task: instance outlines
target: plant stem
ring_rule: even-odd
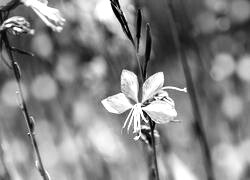
[[[192,78],[191,72],[188,63],[185,53],[185,52],[181,44],[175,21],[174,20],[173,15],[169,6],[169,4],[168,0],[165,0],[166,4],[166,10],[167,16],[170,26],[175,47],[177,52],[178,58],[181,62],[183,68],[186,81],[187,85],[187,87],[191,102],[195,121],[194,123],[196,132],[199,138],[200,143],[202,150],[204,154],[204,162],[205,168],[207,175],[207,179],[210,180],[215,180],[214,175],[212,163],[211,154],[210,152],[207,138],[205,134],[204,128],[202,122],[202,118],[199,107],[197,95]]]
[[[147,117],[149,121],[150,128],[151,134],[151,143],[152,141],[151,147],[153,151],[153,155],[154,169],[152,169],[154,177],[155,177],[155,180],[160,180],[159,178],[159,174],[157,161],[157,157],[156,148],[154,132],[155,124],[148,115]],[[140,86],[141,88],[146,79],[147,73],[147,69],[146,67],[148,66],[145,66],[145,69],[142,69],[142,66],[140,62],[138,54],[136,50],[136,48],[135,46],[136,58],[138,64],[139,74],[141,78],[140,82]]]
[[[159,175],[158,165],[157,160],[157,153],[156,151],[155,136],[154,134],[155,124],[149,116],[147,116],[147,117],[149,121],[150,128],[151,134],[151,147],[153,151],[153,159],[154,165],[153,174],[156,180],[160,180]],[[146,68],[142,71],[140,71],[145,73],[141,73],[142,81],[144,83],[146,79],[147,73],[147,66],[144,67]]]
[[[153,152],[154,168],[154,176],[156,180],[160,180],[159,178],[159,174],[157,160],[156,144],[155,143],[154,129],[154,125],[155,127],[153,120],[152,122],[151,118],[149,118],[149,122],[151,134],[152,146]]]
[[[29,114],[27,106],[25,101],[24,98],[23,92],[20,80],[20,73],[19,75],[17,71],[16,73],[16,67],[17,63],[12,52],[11,48],[6,32],[2,32],[2,37],[6,47],[7,52],[9,56],[10,57],[12,70],[16,80],[18,86],[18,90],[20,101],[20,107],[24,116],[25,120],[26,120],[26,124],[28,128],[29,135],[34,151],[36,155],[37,161],[38,164],[36,164],[41,176],[42,176],[43,180],[48,180],[49,178],[47,173],[44,167],[40,153],[37,142],[34,132],[34,123],[30,115]]]

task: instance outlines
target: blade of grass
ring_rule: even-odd
[[[212,163],[211,154],[209,147],[208,142],[202,122],[202,118],[200,110],[196,91],[194,85],[192,77],[190,68],[188,64],[188,61],[186,57],[185,51],[182,46],[179,38],[179,34],[169,4],[169,0],[163,0],[166,5],[166,10],[168,21],[170,25],[172,36],[174,41],[174,45],[176,49],[178,57],[178,58],[181,62],[184,72],[185,77],[186,79],[187,87],[190,98],[195,121],[194,124],[196,132],[199,138],[199,140],[202,150],[204,159],[204,163],[207,176],[207,180],[215,180]]]

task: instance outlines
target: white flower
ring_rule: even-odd
[[[25,6],[30,7],[34,10],[37,15],[43,20],[46,25],[50,27],[53,31],[59,32],[63,30],[62,26],[64,25],[65,20],[61,15],[58,9],[52,8],[47,6],[48,1],[46,0],[21,0],[24,4]]]
[[[130,109],[130,111],[124,123],[123,128],[128,124],[127,129],[128,132],[133,122],[134,129],[133,133],[139,134],[133,139],[138,140],[141,135],[141,118],[146,124],[149,121],[145,118],[144,113],[145,113],[156,123],[163,124],[172,121],[177,115],[175,108],[174,101],[167,95],[169,94],[163,90],[169,89],[173,89],[183,91],[186,89],[181,89],[174,87],[163,87],[164,81],[164,76],[162,72],[159,72],[149,77],[144,83],[142,87],[142,100],[139,102],[138,98],[139,88],[138,80],[136,75],[132,72],[127,70],[123,70],[121,76],[121,93],[108,97],[102,101],[103,106],[111,113],[120,114]],[[130,102],[134,101],[134,103]]]

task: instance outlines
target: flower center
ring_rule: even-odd
[[[128,122],[127,131],[128,133],[129,131],[129,130],[133,122],[133,124],[134,128],[133,133],[138,133],[138,135],[133,139],[138,140],[140,138],[141,134],[141,117],[146,123],[148,122],[143,114],[142,107],[141,109],[142,104],[140,103],[136,103],[131,109],[124,123],[123,128],[125,128]]]

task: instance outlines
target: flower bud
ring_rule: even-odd
[[[30,28],[30,24],[24,17],[18,16],[14,16],[4,21],[2,25],[0,27],[0,31],[4,31],[7,30],[14,35],[19,35],[23,33],[34,34],[34,30]]]

